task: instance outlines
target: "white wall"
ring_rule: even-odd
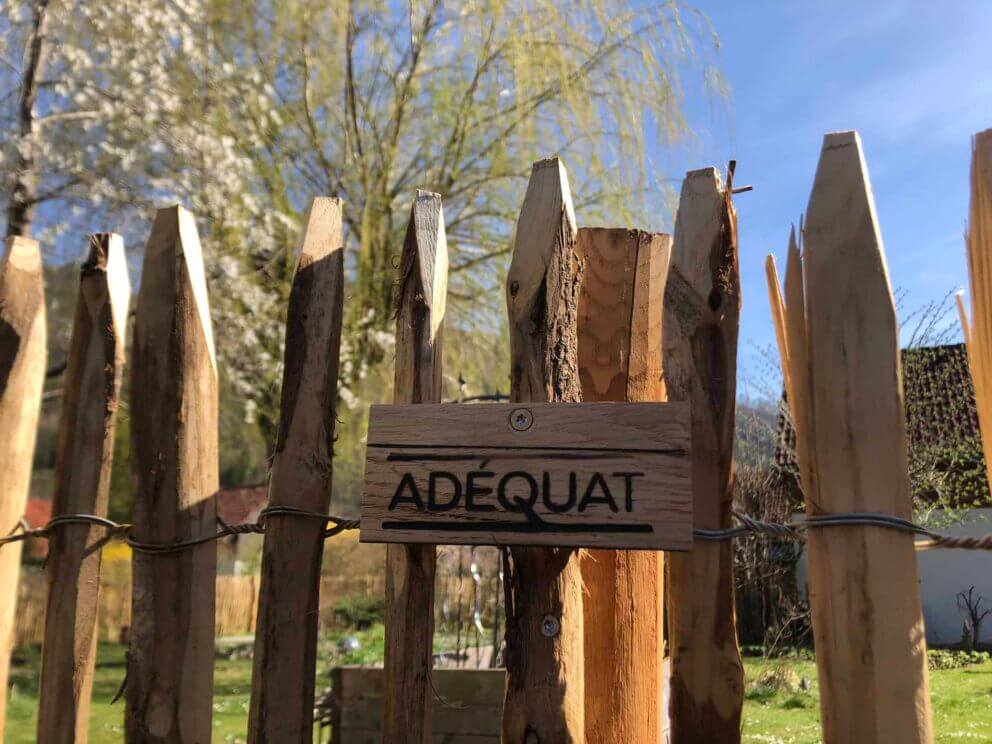
[[[936,549],[916,552],[927,639],[929,645],[954,645],[960,643],[965,615],[957,606],[956,595],[974,585],[976,595],[984,595],[983,608],[992,608],[992,553],[987,551]],[[992,508],[972,510],[962,523],[936,528],[939,532],[950,535],[979,536],[992,532]],[[992,644],[992,613],[982,624],[980,643]],[[806,570],[805,552],[798,567],[797,579],[801,593],[805,594]]]

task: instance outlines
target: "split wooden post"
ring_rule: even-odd
[[[433,693],[430,684],[433,649],[433,609],[436,550],[434,545],[388,544],[387,548],[385,636],[385,703],[383,719],[383,741],[392,744],[429,742]],[[418,190],[412,209],[401,257],[397,302],[396,349],[394,403],[440,403],[442,398],[442,335],[447,289],[448,256],[441,196],[433,193]]]
[[[4,535],[15,529],[23,517],[29,489],[46,360],[46,322],[41,254],[37,241],[19,237],[6,239],[0,269],[0,433],[0,530]],[[14,542],[0,547],[0,613],[0,742],[3,737],[10,656],[14,639],[14,622],[22,543]]]
[[[982,432],[982,443],[987,475],[992,473],[992,128],[974,135],[970,179],[970,197],[967,239],[971,316],[970,324],[961,293],[955,296],[969,361],[969,367],[975,390],[975,399],[979,422]]]
[[[116,420],[123,372],[130,286],[122,237],[109,232],[90,235],[88,256],[83,266],[66,372],[58,442],[53,517],[71,514],[88,514],[105,517],[107,513]],[[62,524],[50,535],[47,565],[48,587],[39,695],[38,736],[39,744],[87,742],[90,704],[97,637],[97,613],[102,546],[109,537],[105,528],[90,524]]]
[[[566,548],[510,548],[510,566],[506,574],[506,662],[508,677],[503,716],[503,740],[509,742],[584,742],[583,616],[580,566],[577,551]],[[576,224],[565,167],[557,157],[535,163],[518,221],[507,287],[511,365],[511,400],[515,402],[576,402],[581,398],[577,359],[577,317],[582,268],[575,246]]]
[[[858,135],[854,132],[826,134],[807,211],[802,263],[794,246],[786,283],[786,308],[791,379],[800,406],[793,410],[799,439],[807,443],[799,449],[808,517],[871,511],[910,520],[912,512],[897,323],[872,193]],[[821,720],[826,744],[855,741],[878,744],[894,741],[916,743],[933,741],[925,637],[912,533],[872,526],[815,528],[809,531],[809,590],[820,684]]]
[[[663,664],[663,553],[651,551],[590,550],[582,556],[582,578],[586,593],[584,600],[585,727],[587,741],[608,744],[661,741],[666,716],[662,708]],[[671,236],[627,229],[583,228],[578,231],[577,250],[585,265],[579,304],[578,339],[579,369],[583,401],[653,402],[665,400],[661,347],[664,291],[671,249]]]
[[[741,302],[735,210],[729,186],[725,188],[715,168],[689,171],[683,183],[675,228],[674,243],[665,296],[664,348],[663,367],[669,401],[691,401],[693,464],[694,523],[696,528],[721,529],[731,526],[737,340]],[[731,541],[707,542],[696,540],[691,551],[669,555],[669,613],[672,666],[670,711],[673,742],[739,742],[743,693],[743,669],[737,640],[734,603],[733,548]]]
[[[314,198],[304,224],[288,310],[279,433],[272,462],[269,489],[269,505],[326,514],[330,503],[340,341],[343,310],[344,276],[341,200],[334,198]],[[312,742],[320,573],[326,522],[316,518],[290,514],[273,514],[266,517],[248,735],[250,742]]]
[[[216,362],[201,247],[193,215],[179,205],[158,210],[145,253],[134,325],[131,400],[131,453],[135,487],[133,537],[141,543],[163,544],[206,537],[216,534],[215,497],[218,486],[218,390]],[[160,554],[133,552],[132,621],[127,669],[125,735],[130,742],[208,742],[211,737],[215,589],[217,548],[213,541],[191,548]]]

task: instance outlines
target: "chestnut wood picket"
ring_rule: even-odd
[[[129,290],[122,239],[110,233],[94,234],[83,270],[66,377],[57,459],[55,522],[32,533],[0,537],[0,584],[16,587],[22,538],[51,539],[38,728],[39,742],[86,742],[96,637],[101,545],[125,535],[135,551],[124,715],[127,741],[201,743],[211,739],[217,536],[264,532],[249,722],[249,742],[312,741],[319,591],[324,540],[358,521],[328,517],[346,276],[341,200],[319,196],[304,218],[288,311],[280,426],[271,467],[268,504],[257,524],[218,527],[218,373],[201,245],[193,216],[179,205],[157,211],[148,242],[134,317],[129,409],[135,498],[133,526],[105,522],[116,414],[120,401]],[[737,340],[742,300],[732,166],[725,180],[713,167],[689,172],[683,184],[673,237],[632,229],[579,228],[564,162],[557,156],[534,164],[519,215],[506,282],[512,402],[549,404],[616,401],[633,426],[650,401],[673,400],[669,413],[692,435],[681,471],[683,547],[690,546],[690,508],[697,538],[685,552],[578,550],[617,544],[543,539],[505,547],[506,671],[503,705],[485,705],[486,740],[556,742],[658,741],[670,727],[672,742],[740,742],[744,683],[734,615],[733,543],[718,533],[731,527]],[[790,238],[783,292],[771,257],[765,270],[786,394],[792,411],[809,523],[809,582],[825,742],[929,742],[933,740],[923,627],[912,534],[875,523],[817,528],[815,517],[868,514],[912,518],[896,318],[866,164],[856,132],[826,135],[804,224]],[[421,544],[390,544],[387,551],[385,668],[382,674],[336,673],[356,686],[336,696],[359,707],[334,713],[369,741],[427,743],[449,735],[430,726],[441,719],[468,736],[474,712],[438,709],[432,663],[435,548],[432,536]],[[45,369],[44,299],[39,245],[23,237],[5,244],[0,275],[0,528],[13,529],[23,514]],[[418,190],[399,257],[394,402],[437,420],[424,429],[444,429],[440,366],[449,267],[441,195]],[[973,271],[992,255],[991,134],[979,139],[971,246]],[[16,591],[0,592],[0,732],[13,623]],[[978,359],[992,323],[992,300],[973,276],[975,337],[966,324],[969,351]],[[671,667],[671,704],[662,706],[666,621]],[[460,407],[446,425],[470,426],[490,419]],[[502,674],[486,672],[486,701],[504,687]],[[459,672],[443,682],[468,687],[471,672]]]

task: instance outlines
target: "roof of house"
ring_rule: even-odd
[[[218,517],[226,523],[232,525],[256,521],[261,510],[267,505],[268,495],[266,484],[219,489],[216,495],[216,508]],[[34,529],[43,527],[51,520],[53,509],[53,501],[46,498],[31,498],[26,502],[24,515],[29,528]],[[48,544],[46,540],[31,540],[26,543],[25,552],[30,559],[41,560],[47,556]]]
[[[25,505],[25,509],[24,516],[30,528],[34,529],[43,527],[50,521],[51,517],[53,504],[51,500],[39,498],[30,498]]]
[[[30,530],[44,527],[51,519],[53,505],[51,500],[40,498],[29,498],[25,505],[24,516]],[[27,557],[33,560],[42,560],[48,555],[48,541],[39,539],[25,541],[24,550]]]
[[[971,473],[966,477],[953,479],[953,484],[963,492],[951,495],[961,505],[992,504],[987,480],[984,474],[984,460],[981,449],[981,438],[973,385],[969,369],[966,349],[963,343],[902,350],[903,383],[908,442],[912,459],[914,454],[944,450],[959,450],[967,455],[944,457],[936,454],[931,457],[933,467],[953,474],[955,470]],[[797,482],[798,468],[795,451],[795,432],[787,415],[781,415],[779,421],[779,430],[775,458],[776,469],[797,499],[801,500]],[[915,494],[926,496],[925,489],[914,483]]]

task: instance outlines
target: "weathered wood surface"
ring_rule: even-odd
[[[513,254],[507,278],[507,294],[511,365],[511,400],[515,402],[573,402],[581,399],[577,360],[577,315],[582,266],[575,249],[576,221],[564,165],[556,158],[535,163],[517,224]],[[584,742],[583,610],[580,566],[576,551],[559,548],[512,548],[510,569],[506,576],[506,661],[508,678],[503,716],[503,741]]]
[[[714,168],[688,172],[682,187],[665,298],[663,369],[669,401],[690,401],[692,413],[694,527],[718,530],[731,525],[737,342],[741,301],[735,212],[730,195]],[[670,556],[668,597],[672,662],[670,715],[673,742],[739,742],[743,693],[743,669],[735,629],[732,541],[696,542],[690,552]]]
[[[582,556],[585,638],[585,720],[587,741],[608,744],[631,742],[660,742],[667,714],[662,709],[663,666],[663,556],[661,552],[590,550]],[[671,236],[634,230],[582,228],[578,232],[577,248],[586,265],[579,302],[578,351],[583,400],[644,402],[665,400],[661,347],[664,291],[671,249]]]
[[[218,396],[216,363],[201,248],[193,215],[179,205],[157,211],[145,254],[135,316],[130,400],[132,465],[135,487],[133,538],[141,542],[163,544],[209,536],[216,533],[215,496],[218,486]],[[214,630],[214,593],[217,547],[213,542],[161,556],[135,551],[133,558],[132,622],[127,672],[125,734],[128,741],[172,743],[208,742],[211,736]]]
[[[38,242],[25,238],[15,237],[6,239],[0,269],[0,433],[0,530],[4,535],[15,529],[23,516],[28,494],[46,361],[46,337],[44,291],[41,256]],[[2,741],[11,647],[13,641],[15,608],[22,543],[16,542],[0,547],[0,585],[6,589],[0,593],[0,741]]]
[[[430,685],[433,644],[434,585],[436,552],[433,544],[392,544],[387,546],[384,671],[386,682],[382,733],[384,742],[418,744],[429,740],[433,697]],[[441,196],[418,190],[412,209],[401,257],[398,289],[394,389],[394,404],[440,403],[442,398],[442,335],[447,287],[448,256]]]
[[[856,132],[826,134],[806,215],[804,271],[809,409],[805,431],[814,477],[804,485],[808,515],[871,511],[909,519],[912,515],[897,322],[867,169]],[[933,741],[924,628],[912,534],[884,528],[856,526],[809,531],[809,589],[820,682],[821,716],[825,742],[928,742]]]
[[[431,711],[431,737],[425,741],[437,744],[499,744],[501,716],[506,675],[503,670],[468,670],[436,669],[432,674],[433,687],[444,704],[436,704]],[[384,735],[384,700],[388,695],[388,686],[383,669],[360,667],[337,667],[332,671],[331,744],[378,744]]]
[[[68,514],[106,516],[114,445],[114,433],[123,373],[130,285],[122,237],[108,232],[90,236],[88,257],[82,267],[80,286],[67,364],[57,454],[53,517]],[[57,527],[49,539],[47,566],[47,602],[40,682],[37,740],[41,744],[88,741],[89,713],[97,637],[97,615],[102,545],[108,540],[107,530],[94,525],[68,524]]]
[[[341,200],[335,198],[314,198],[304,223],[288,309],[279,433],[272,461],[269,488],[269,505],[293,507],[319,513],[328,512],[331,496],[333,447],[344,285]],[[273,515],[266,518],[249,721],[249,742],[310,742],[312,738],[320,572],[325,524],[322,520],[292,515]]]
[[[493,404],[482,406],[373,406],[370,417],[362,524],[362,540],[477,544],[625,547],[629,548],[687,550],[692,544],[688,405],[579,403],[578,404]],[[526,428],[518,431],[520,416],[525,416]]]

